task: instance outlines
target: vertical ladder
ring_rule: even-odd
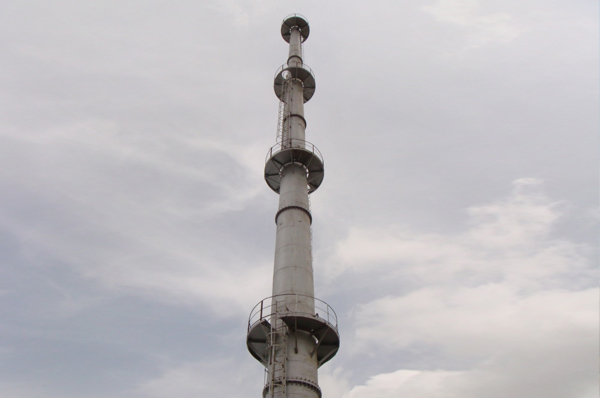
[[[277,314],[277,302],[275,302],[275,309],[271,319],[271,330],[269,334],[270,366],[269,389],[269,398],[286,398],[286,392],[287,376],[286,372],[287,352],[287,327],[284,322],[278,319]],[[276,395],[276,389],[281,393]]]
[[[276,141],[282,144],[282,147],[286,147],[289,146],[288,139],[289,141],[290,121],[290,110],[289,112],[290,106],[286,102],[292,101],[288,96],[288,91],[287,82],[284,81],[283,85],[284,83],[282,98],[279,103],[278,117],[277,128],[277,136]]]
[[[282,100],[280,100],[279,105],[278,117],[276,142],[281,142],[283,139],[283,132],[284,114],[285,102]],[[286,98],[283,96],[282,94],[282,98]]]
[[[312,265],[314,261],[313,256],[313,233],[312,226],[311,224],[309,228],[310,234],[310,257],[311,265]],[[310,198],[310,195],[309,196]]]
[[[290,88],[288,85],[288,80],[284,81],[283,92],[282,96],[283,100],[280,105],[281,115],[281,128],[281,136],[282,148],[291,146],[290,138],[290,124],[291,122],[290,117],[291,111],[290,113],[292,99],[290,93]]]

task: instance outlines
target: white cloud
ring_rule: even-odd
[[[377,375],[373,377],[363,386],[357,386],[344,398],[363,398],[376,396],[383,398],[395,398],[401,396],[417,396],[421,398],[434,397],[441,397],[440,393],[445,394],[443,397],[455,397],[452,393],[444,392],[444,385],[446,380],[461,373],[459,372],[451,372],[437,371],[425,372],[410,370],[400,370],[393,373]]]
[[[36,398],[44,395],[44,391],[42,388],[38,388],[30,386],[26,386],[22,384],[9,382],[0,382],[0,391],[3,396],[13,398]]]
[[[232,15],[235,25],[239,27],[246,27],[251,26],[253,19],[265,13],[274,7],[276,2],[272,0],[256,0],[250,1],[228,0],[219,0],[221,1],[216,1],[209,7],[216,10]]]
[[[421,235],[399,228],[354,231],[337,247],[338,271],[368,275],[367,270],[380,270],[392,280],[410,280],[412,285],[401,287],[405,294],[391,294],[357,306],[353,313],[356,328],[351,351],[354,356],[369,352],[374,357],[396,352],[401,364],[403,352],[419,352],[419,347],[431,347],[438,359],[431,358],[426,369],[400,369],[395,372],[375,375],[364,385],[354,387],[343,397],[358,398],[370,396],[393,397],[407,395],[442,398],[485,398],[545,396],[554,398],[573,397],[591,397],[596,390],[598,289],[594,287],[594,274],[587,247],[553,236],[553,227],[564,214],[563,204],[549,199],[541,189],[541,181],[534,179],[515,180],[513,193],[502,200],[468,209],[469,222],[466,231],[454,235],[430,234]],[[454,363],[454,369],[436,368],[436,363],[445,364]]]
[[[173,397],[184,398],[193,398],[211,396],[246,397],[260,393],[262,386],[255,367],[250,365],[245,361],[241,364],[230,359],[224,360],[217,359],[212,361],[185,363],[170,367],[164,370],[161,376],[144,383],[137,388],[135,393],[146,398],[169,398]],[[254,390],[253,394],[248,392]]]
[[[413,347],[426,345],[434,348],[454,364],[466,363],[460,371],[441,369],[401,369],[395,372],[375,375],[364,385],[355,386],[346,397],[359,398],[371,396],[390,397],[417,395],[424,398],[497,398],[509,396],[517,398],[536,397],[562,398],[567,397],[585,398],[597,396],[597,343],[598,288],[575,292],[560,290],[546,291],[524,296],[517,294],[506,283],[472,288],[424,288],[403,297],[389,297],[377,300],[360,307],[355,315],[357,325],[354,356],[370,352],[374,357],[396,353],[400,362],[404,352],[410,352]],[[435,359],[428,365],[435,367]]]
[[[356,313],[359,350],[369,346],[376,346],[399,349],[408,348],[417,342],[441,346],[446,355],[480,358],[502,355],[509,348],[523,350],[551,347],[560,350],[561,342],[568,344],[574,340],[585,341],[587,346],[594,341],[597,306],[594,300],[597,295],[596,289],[573,292],[562,290],[546,291],[524,296],[516,292],[506,282],[473,287],[422,288],[403,297],[388,297],[376,300],[359,307]]]
[[[576,285],[593,271],[586,256],[589,248],[568,240],[552,237],[554,225],[563,215],[560,204],[546,197],[540,189],[541,181],[534,179],[520,179],[515,181],[512,194],[506,198],[487,205],[468,208],[469,226],[464,232],[454,235],[432,234],[421,234],[396,226],[369,229],[351,228],[347,239],[337,244],[333,261],[329,271],[332,277],[345,271],[364,272],[379,268],[387,270],[392,275],[409,276],[428,285],[434,284],[452,284],[456,282],[473,285],[508,280],[520,289],[534,289],[550,284],[554,284],[566,277]]]
[[[319,385],[322,391],[323,397],[336,398],[346,397],[350,391],[350,381],[352,377],[352,373],[346,370],[342,367],[333,368],[330,362],[319,369]]]
[[[508,13],[500,13],[482,14],[480,10],[481,6],[481,2],[477,0],[436,0],[434,4],[421,8],[426,12],[432,15],[437,21],[455,26],[460,28],[467,32],[469,36],[470,46],[479,47],[494,42],[508,42],[513,40],[520,35],[521,29],[516,26],[514,18]]]
[[[515,398],[545,397],[550,398],[594,398],[598,396],[597,383],[588,379],[584,384],[578,375],[568,371],[567,366],[557,370],[555,374],[540,374],[548,369],[546,362],[531,361],[519,363],[524,366],[516,367],[514,371],[503,373],[491,366],[484,369],[473,371],[451,371],[437,370],[431,371],[409,370],[399,370],[395,372],[377,375],[369,379],[365,385],[355,387],[348,393],[338,398],[365,398],[375,396],[385,398],[394,398],[404,396],[416,396],[423,398],[500,398],[509,396]],[[567,369],[564,374],[560,369]]]
[[[42,131],[38,134],[21,134],[4,131],[4,154],[18,165],[0,173],[4,183],[9,182],[30,193],[20,204],[7,203],[0,214],[3,229],[8,230],[23,243],[23,253],[33,258],[50,257],[71,267],[82,276],[95,280],[107,287],[155,298],[187,304],[212,303],[202,307],[223,315],[247,311],[250,305],[268,292],[270,264],[257,261],[222,244],[229,239],[231,245],[239,245],[233,233],[213,228],[209,234],[201,232],[204,225],[244,207],[264,191],[258,172],[255,180],[245,178],[253,164],[246,161],[249,152],[260,158],[264,155],[247,147],[208,138],[190,138],[184,135],[146,134],[144,138],[132,132],[124,132],[115,125],[101,121],[88,121]],[[28,202],[46,208],[44,217],[31,217],[28,212]],[[241,178],[225,178],[232,174],[238,174]],[[51,214],[61,214],[57,222]]]
[[[206,356],[218,351],[224,359],[234,352],[251,362],[244,346],[244,322],[252,305],[270,291],[277,196],[268,190],[262,178],[264,154],[274,139],[277,102],[272,90],[272,73],[286,58],[288,49],[278,33],[280,20],[288,13],[301,12],[309,18],[312,32],[305,51],[319,81],[318,95],[306,106],[310,140],[320,147],[328,163],[326,182],[314,198],[315,244],[330,259],[315,257],[316,286],[340,314],[342,350],[319,374],[326,398],[374,396],[457,396],[461,398],[585,396],[574,384],[587,386],[590,379],[582,367],[597,350],[589,342],[590,249],[579,243],[598,221],[577,220],[570,211],[596,206],[595,141],[597,126],[597,5],[590,2],[447,1],[344,3],[222,0],[199,2],[35,0],[5,3],[3,11],[2,106],[0,125],[0,250],[3,254],[2,339],[11,351],[2,355],[0,392],[9,397],[148,397],[222,395],[229,381],[247,396],[261,395],[262,366],[252,361],[249,390],[237,360],[213,363]],[[535,181],[520,181],[511,196],[491,202],[468,202],[474,197],[485,197],[511,179],[529,174],[548,180],[555,199],[546,198]],[[380,334],[363,317],[395,331]],[[173,361],[157,376],[158,357]],[[474,203],[461,227],[458,212]],[[322,273],[331,271],[328,288],[321,289]],[[365,355],[352,355],[353,347],[367,347]],[[370,336],[390,341],[388,348]],[[350,225],[350,235],[337,244]]]

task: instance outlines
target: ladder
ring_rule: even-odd
[[[284,322],[278,319],[277,314],[277,302],[275,302],[274,312],[271,318],[271,329],[269,335],[269,372],[270,370],[268,394],[269,398],[286,398],[286,392],[287,376],[286,372],[287,352],[287,327]]]
[[[282,142],[283,140],[283,132],[284,116],[285,102],[282,100],[280,100],[279,105],[278,117],[276,142]],[[283,94],[281,98],[284,98]]]
[[[282,99],[280,100],[278,113],[277,132],[277,136],[276,141],[282,145],[282,148],[288,147],[291,144],[288,142],[289,138],[290,126],[290,105],[285,103],[292,101],[288,94],[289,92],[286,79],[283,83]]]

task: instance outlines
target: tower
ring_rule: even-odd
[[[281,28],[282,37],[289,45],[289,56],[286,63],[277,70],[274,80],[275,95],[280,99],[277,142],[267,153],[265,168],[265,179],[269,187],[279,195],[279,205],[274,219],[277,227],[272,296],[261,301],[251,311],[248,324],[247,345],[249,352],[265,366],[265,386],[263,390],[263,398],[321,398],[322,394],[318,384],[317,369],[336,354],[340,343],[335,312],[326,302],[315,298],[312,262],[312,217],[309,204],[309,195],[320,187],[324,176],[324,162],[319,150],[305,139],[306,120],[304,116],[304,103],[311,99],[316,89],[314,73],[303,61],[303,44],[309,36],[309,26],[306,18],[298,14],[292,14],[284,19]]]

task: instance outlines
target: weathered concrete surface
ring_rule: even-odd
[[[281,315],[291,312],[300,312],[312,318],[315,313],[313,269],[312,265],[311,222],[308,194],[307,171],[306,167],[297,163],[289,163],[283,166],[280,176],[279,200],[272,295],[289,295],[273,299],[276,304],[271,311]],[[278,381],[267,388],[267,397],[284,398],[281,381],[285,378],[285,398],[318,398],[320,394],[318,383],[318,360],[315,349],[317,343],[316,339],[310,332],[296,329],[291,325],[286,326],[274,315],[272,322],[280,332],[276,332],[273,339],[275,343],[270,353],[268,371]],[[284,85],[284,91],[281,97],[284,102],[284,122],[286,126],[282,139],[282,148],[295,147],[305,148],[305,130],[303,85],[300,80],[289,78]],[[293,27],[290,33],[288,66],[294,67],[303,65],[301,35],[298,27]]]

